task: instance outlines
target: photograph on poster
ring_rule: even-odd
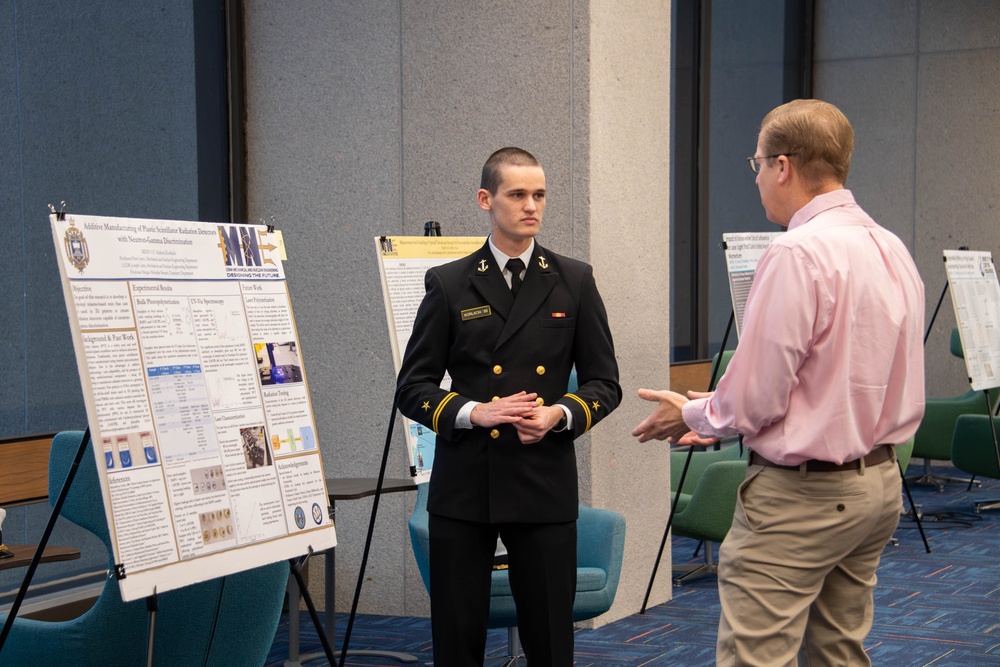
[[[247,469],[269,466],[273,463],[268,447],[263,425],[259,425],[253,427],[245,428],[241,428],[240,432],[243,444],[243,450],[246,461]]]
[[[147,430],[139,432],[125,433],[113,436],[105,435],[102,439],[106,470],[110,471],[158,464],[159,460],[152,433]]]
[[[233,542],[234,536],[231,510],[228,508],[219,509],[212,511],[202,512],[199,516],[203,542],[206,544],[212,543]]]
[[[225,482],[221,465],[213,465],[200,468],[195,468],[190,471],[193,492],[197,495],[225,490]]]
[[[257,361],[261,384],[266,386],[271,385],[302,382],[303,378],[300,362],[295,341],[288,342],[262,343],[255,343],[254,346],[257,353]]]

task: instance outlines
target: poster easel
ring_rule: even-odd
[[[425,224],[425,235],[421,237],[387,236],[375,237],[376,249],[389,329],[395,374],[398,374],[417,310],[424,295],[423,279],[427,269],[466,256],[480,247],[486,239],[471,237],[442,237],[439,223],[430,221]],[[371,546],[380,498],[382,493],[395,420],[397,415],[397,397],[394,391],[390,415],[363,554],[350,613],[341,651],[341,666],[349,653],[349,645]],[[428,482],[433,462],[434,433],[404,417],[410,466],[409,473],[416,483]],[[409,662],[410,656],[382,654],[388,658]],[[446,377],[443,382],[450,383],[450,378]]]
[[[304,366],[282,266],[280,234],[265,226],[69,215],[54,210],[50,220],[99,475],[102,499],[112,540],[114,567],[123,602],[147,597],[152,641],[157,594],[335,546],[336,542]]]
[[[994,410],[989,391],[1000,386],[1000,283],[990,251],[954,250],[943,250],[947,276],[971,390],[983,392],[992,432],[994,451],[1000,466],[1000,446],[992,417]]]
[[[424,296],[424,275],[428,269],[468,255],[479,249],[485,241],[485,237],[452,237],[440,236],[440,225],[430,221],[423,237],[385,236],[375,238],[377,254],[395,373],[398,374],[405,349],[411,333],[417,310]],[[411,474],[419,484],[429,480],[433,462],[435,434],[417,422],[403,418]],[[441,386],[450,386],[450,377],[446,375]]]
[[[746,302],[750,292],[758,263],[768,246],[781,232],[767,232],[765,233],[731,233],[723,234],[723,247],[726,257],[731,299],[733,307],[720,350],[719,359],[726,348],[731,327],[735,324],[738,337],[742,329]],[[687,472],[695,447],[689,447],[688,452],[674,499],[640,612],[644,614],[650,596],[660,560],[662,556]],[[923,531],[918,513],[914,510],[914,515],[928,554],[930,548]],[[901,467],[900,477],[911,506],[915,507]],[[712,374],[707,391],[711,391],[716,383],[716,374],[719,365],[713,365]],[[742,435],[739,443],[742,448]]]
[[[720,363],[713,364],[711,374],[706,391],[711,391],[717,381],[717,375],[721,365],[722,355],[726,349],[731,331],[735,323],[738,337],[741,330],[746,302],[755,275],[757,263],[769,244],[780,232],[766,233],[729,233],[723,234],[722,246],[725,253],[731,298],[733,306],[720,347],[719,358]],[[661,540],[658,551],[640,610],[640,615],[645,613],[672,524],[681,495],[680,491],[683,487],[695,449],[688,446],[688,451]]]

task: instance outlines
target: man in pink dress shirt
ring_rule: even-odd
[[[897,237],[875,223],[856,203],[846,184],[854,135],[847,118],[833,105],[817,100],[796,100],[772,110],[763,120],[751,166],[768,219],[788,229],[763,253],[746,306],[741,339],[725,374],[712,394],[639,390],[639,397],[657,403],[651,415],[632,431],[641,443],[654,438],[677,444],[704,445],[726,436],[742,433],[751,455],[731,529],[719,551],[719,588],[722,607],[717,645],[718,665],[795,666],[800,649],[810,665],[869,665],[862,644],[872,624],[874,584],[881,552],[897,526],[901,504],[901,484],[893,445],[906,442],[917,430],[924,408],[923,329],[924,294],[922,282],[906,247]]]

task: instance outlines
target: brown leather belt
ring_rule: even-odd
[[[858,469],[862,460],[867,468],[892,459],[893,445],[877,445],[871,452],[862,459],[858,459],[840,464],[819,460],[808,460],[803,463],[807,472],[833,472]],[[783,465],[772,462],[752,450],[749,455],[749,465],[758,465],[786,470],[801,471],[801,465]]]

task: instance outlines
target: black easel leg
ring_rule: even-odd
[[[90,438],[90,430],[88,426],[84,433],[74,460],[68,472],[67,477],[53,507],[47,524],[17,595],[10,609],[0,636],[0,653],[8,636],[36,569],[43,553],[77,471],[86,449],[86,445]]]
[[[325,632],[307,587],[301,575],[301,562],[291,558],[290,563],[291,570],[295,577],[301,595],[305,602],[316,631],[320,639],[327,659],[331,667],[337,664],[334,657],[334,651]],[[298,613],[298,609],[289,609],[289,614]],[[307,559],[312,553],[311,546],[309,553],[306,557]]]
[[[355,619],[373,536],[379,502],[382,491],[395,420],[397,413],[397,404],[398,396],[394,394],[390,417],[384,447],[383,454],[375,491],[368,530],[351,610],[346,631],[342,643],[340,667],[344,666],[348,652],[349,642]],[[331,666],[335,664],[331,660]]]
[[[923,529],[920,515],[914,502],[901,465],[897,458],[897,466],[900,472],[903,488],[906,494],[908,500],[921,537],[927,553],[932,553]]]
[[[678,488],[674,498],[658,552],[639,614],[645,614],[648,602],[669,533],[680,495],[693,453],[693,448],[689,448],[688,454],[679,482]],[[713,387],[717,379],[718,370],[721,366],[722,355],[725,350],[735,319],[735,311],[731,311],[720,349],[719,356],[719,363],[713,365],[708,390]]]
[[[947,279],[943,288],[935,308],[929,322],[925,333],[924,340],[925,346],[932,328],[944,299],[947,293],[949,284]]]
[[[154,586],[153,594],[146,598],[146,603],[148,615],[147,652],[147,667],[153,667],[154,652],[156,615],[158,610],[158,601],[156,589]]]
[[[690,446],[680,478],[677,491],[675,493],[674,498],[665,528],[647,587],[641,609],[639,614],[645,614],[651,592],[666,543],[668,539],[672,522],[680,496],[681,491],[694,451],[693,447]]]

